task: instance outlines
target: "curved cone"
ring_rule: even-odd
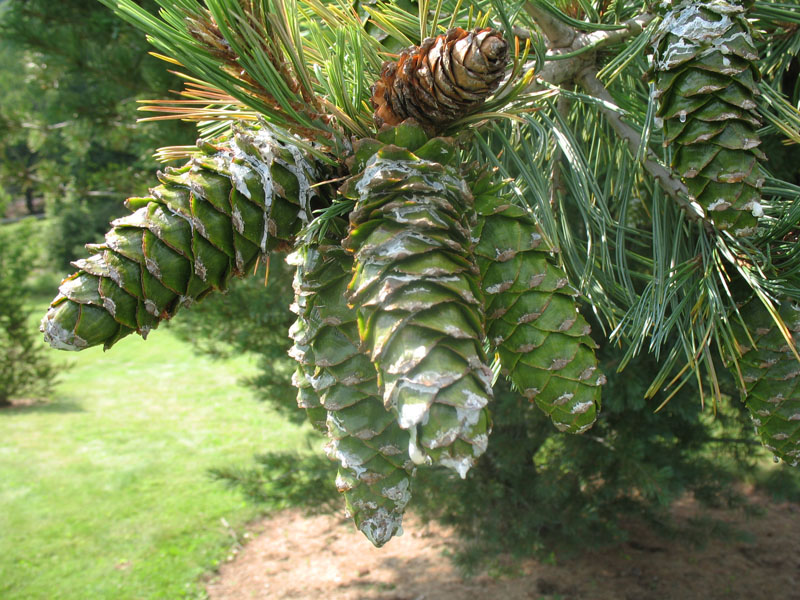
[[[241,131],[219,147],[202,142],[199,154],[183,167],[158,174],[161,185],[151,190],[150,197],[129,199],[126,204],[134,213],[113,222],[104,243],[87,246],[93,256],[73,263],[80,271],[65,279],[40,326],[48,342],[58,349],[79,350],[100,344],[107,348],[134,331],[144,336],[162,320],[172,317],[182,305],[188,305],[215,290],[225,290],[232,275],[244,275],[260,255],[290,243],[311,214],[312,183],[320,179],[320,169],[308,156],[277,141],[266,126]]]

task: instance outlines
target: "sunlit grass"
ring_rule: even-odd
[[[193,354],[191,348],[163,328],[145,342],[133,335],[106,353],[94,348],[79,354],[56,354],[56,360],[71,363],[48,404],[0,411],[0,597],[4,599],[121,599],[203,597],[198,578],[228,553],[234,531],[256,515],[257,510],[207,476],[208,468],[247,462],[255,451],[302,451],[308,446],[306,430],[292,425],[252,398],[251,392],[237,383],[240,377],[252,372],[252,362],[245,357],[217,362]]]

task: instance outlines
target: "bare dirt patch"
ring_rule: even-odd
[[[630,541],[611,549],[586,553],[582,557],[550,564],[529,560],[522,562],[519,577],[492,577],[485,573],[465,580],[446,555],[458,545],[451,530],[435,524],[424,526],[413,516],[406,519],[405,535],[389,542],[383,549],[376,549],[341,516],[304,516],[298,511],[285,511],[260,521],[252,530],[253,539],[206,585],[211,600],[280,599],[317,600],[531,600],[800,600],[800,506],[793,504],[772,504],[761,498],[753,499],[767,514],[749,518],[739,511],[713,511],[701,513],[721,520],[743,533],[749,541],[712,540],[699,549],[682,540],[665,540],[642,527],[630,526]],[[676,518],[683,521],[701,515],[696,503],[686,500],[675,507]]]
[[[20,399],[15,399],[0,401],[0,409],[9,409],[21,407],[28,407],[35,406],[41,404],[45,404],[43,400],[31,398],[24,398]]]

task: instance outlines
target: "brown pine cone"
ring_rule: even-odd
[[[477,108],[498,86],[504,75],[508,57],[508,44],[498,31],[488,28],[468,32],[460,28],[455,28],[440,36],[425,39],[419,47],[414,46],[403,51],[396,62],[387,61],[383,65],[380,78],[373,87],[372,102],[375,108],[374,119],[378,127],[396,125],[408,118],[413,118],[426,128],[434,132]]]

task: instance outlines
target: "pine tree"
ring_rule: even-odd
[[[143,334],[182,305],[220,289],[269,252],[293,249],[297,320],[291,331],[299,404],[329,437],[329,455],[341,463],[337,484],[358,526],[379,546],[399,530],[415,468],[441,464],[465,477],[491,442],[493,379],[503,376],[561,430],[581,434],[597,420],[604,380],[593,352],[599,343],[625,348],[623,366],[647,350],[660,361],[647,396],[696,381],[701,395],[723,401],[718,374],[726,365],[735,375],[763,437],[780,457],[795,459],[794,401],[771,401],[792,395],[797,349],[785,322],[800,297],[795,237],[800,211],[799,190],[781,172],[771,172],[762,145],[799,142],[798,90],[784,87],[800,42],[800,13],[776,2],[693,1],[645,10],[633,2],[591,4],[529,0],[519,12],[498,1],[420,3],[415,15],[407,2],[329,3],[309,0],[160,0],[161,18],[154,18],[129,0],[102,0],[124,18],[143,29],[165,59],[187,71],[183,99],[153,102],[149,109],[198,122],[204,140],[193,146],[163,148],[161,158],[189,160],[184,167],[167,171],[149,197],[127,201],[134,214],[115,222],[106,239],[63,285],[42,325],[51,344],[74,349],[100,343],[109,346],[132,330]],[[593,338],[586,316],[599,324]]]
[[[34,233],[31,221],[27,220],[8,227],[0,228],[0,321],[0,408],[10,406],[13,400],[26,400],[44,398],[49,394],[55,380],[58,370],[49,358],[36,334],[28,325],[30,311],[26,306],[24,291],[30,263],[35,259],[35,247],[29,243]]]

